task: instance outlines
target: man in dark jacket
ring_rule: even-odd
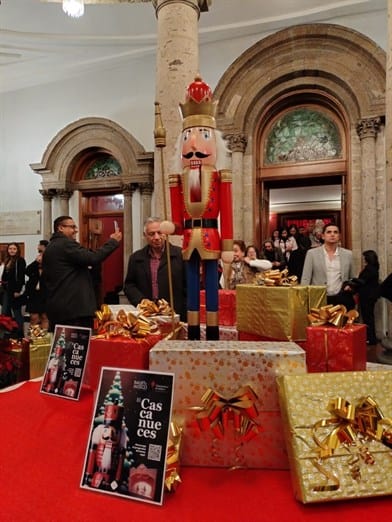
[[[155,301],[162,298],[170,303],[168,264],[166,249],[166,237],[160,230],[161,218],[151,217],[146,220],[144,227],[144,235],[148,245],[130,255],[124,286],[124,291],[130,303],[135,307],[144,299]],[[170,244],[170,260],[172,276],[174,309],[180,316],[182,321],[186,321],[186,284],[185,265],[182,256],[181,248]]]
[[[60,216],[54,220],[54,232],[46,249],[43,256],[42,266],[43,270],[42,275],[47,293],[47,313],[49,320],[49,328],[52,332],[56,324],[79,326],[92,328],[97,306],[94,289],[89,267],[93,266],[101,262],[106,258],[118,247],[123,235],[118,229],[110,235],[110,239],[98,250],[92,251],[82,246],[76,241],[77,226],[71,216]]]

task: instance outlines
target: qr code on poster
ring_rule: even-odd
[[[148,448],[148,459],[154,461],[161,461],[162,447],[163,446],[159,445],[150,444]]]

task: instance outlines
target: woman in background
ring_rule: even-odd
[[[14,318],[18,325],[18,330],[17,334],[18,338],[23,338],[23,324],[24,322],[22,312],[22,297],[25,281],[25,274],[26,264],[25,260],[21,255],[20,247],[17,243],[13,242],[8,245],[6,255],[4,262],[4,268],[2,276],[2,286],[4,287],[4,291],[2,311],[3,314]]]
[[[26,310],[30,315],[30,329],[37,325],[43,330],[47,330],[49,326],[48,318],[46,312],[46,294],[42,279],[42,256],[49,241],[41,240],[38,245],[38,254],[35,260],[26,267],[26,274],[29,278],[26,284],[26,290],[25,292],[27,301]]]
[[[363,323],[367,325],[367,344],[372,345],[377,344],[379,341],[376,336],[375,327],[375,320],[374,311],[375,305],[380,295],[379,274],[379,263],[377,253],[373,250],[367,250],[362,253],[363,259],[363,267],[358,277],[351,279],[353,291],[358,293],[359,297],[359,309]]]

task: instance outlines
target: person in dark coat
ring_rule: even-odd
[[[42,280],[42,260],[43,254],[49,242],[45,240],[41,240],[38,245],[38,254],[35,260],[26,267],[26,275],[28,279],[25,292],[26,298],[26,310],[30,315],[30,327],[39,326],[42,330],[47,330],[49,326],[46,311],[46,292]]]
[[[353,278],[350,282],[350,287],[352,284],[353,292],[358,292],[359,298],[359,309],[363,323],[367,325],[367,343],[371,345],[377,344],[379,341],[377,338],[375,330],[375,320],[374,311],[375,305],[380,295],[379,272],[379,263],[377,253],[373,250],[367,250],[362,253],[364,264],[358,278]]]
[[[47,294],[47,313],[49,320],[49,328],[52,332],[56,324],[79,326],[92,328],[97,307],[94,287],[89,268],[103,261],[118,247],[123,234],[118,230],[111,234],[109,239],[102,247],[95,251],[85,248],[76,241],[77,226],[71,216],[60,216],[54,220],[54,232],[44,253],[42,263],[43,271],[42,276]]]
[[[132,254],[129,259],[127,272],[124,284],[124,291],[129,301],[133,306],[137,306],[144,298],[153,301],[164,299],[170,304],[169,279],[166,246],[166,237],[160,230],[161,219],[157,217],[151,217],[146,220],[144,227],[144,235],[147,242],[146,246]],[[181,248],[170,244],[170,260],[172,275],[174,309],[175,313],[179,314],[182,321],[186,321],[186,270],[182,255]]]
[[[23,327],[24,321],[22,311],[22,307],[24,304],[24,296],[25,274],[26,264],[25,260],[21,255],[20,247],[17,243],[13,242],[8,244],[4,263],[4,267],[2,277],[2,286],[4,290],[2,309],[3,314],[14,318],[18,325],[17,338],[23,338]]]

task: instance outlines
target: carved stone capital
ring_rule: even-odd
[[[72,190],[62,189],[56,189],[56,192],[55,190],[57,197],[58,197],[62,200],[66,200],[68,201],[71,197],[73,193],[73,191]]]
[[[360,140],[371,137],[375,138],[380,129],[381,121],[381,117],[375,117],[373,118],[365,118],[361,120],[357,123],[356,129]]]
[[[138,186],[134,183],[126,183],[122,185],[121,189],[124,196],[132,196],[132,195],[135,191],[137,187]]]
[[[50,202],[52,200],[56,193],[56,191],[52,189],[44,190],[46,189],[40,189],[39,192],[41,195],[44,201],[48,201]]]
[[[170,4],[184,4],[196,10],[199,18],[201,12],[207,12],[209,7],[211,4],[211,0],[197,0],[197,2],[194,0],[152,0],[152,3],[155,9],[156,16],[158,19],[158,15],[161,8]]]
[[[142,196],[152,196],[153,190],[153,185],[149,183],[140,183],[139,185],[140,191]]]
[[[247,135],[243,133],[239,132],[237,133],[227,134],[223,136],[227,140],[228,144],[228,148],[233,152],[239,152],[244,153],[248,142]]]

